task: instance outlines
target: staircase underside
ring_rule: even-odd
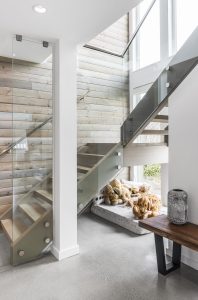
[[[121,128],[121,142],[106,153],[102,153],[95,151],[86,151],[92,155],[86,156],[81,154],[80,159],[78,153],[79,172],[81,169],[82,175],[78,183],[78,212],[80,213],[92,199],[95,195],[99,194],[101,190],[111,178],[115,177],[123,166],[127,166],[141,164],[151,162],[166,163],[168,159],[167,147],[168,143],[168,114],[163,112],[167,109],[169,97],[198,63],[198,52],[197,48],[198,34],[198,29],[196,29],[184,45],[173,58],[157,79],[153,84],[146,94],[129,115],[124,122]],[[151,136],[160,137],[156,145],[149,145],[131,144],[142,136]],[[160,124],[158,128],[151,124]],[[95,144],[93,149],[97,150],[97,144]],[[102,157],[98,157],[97,154],[105,155]]]
[[[164,137],[168,135],[168,115],[165,115],[163,108],[167,105],[165,102],[158,115],[154,115],[149,124],[145,124],[145,126],[140,133],[141,136],[157,136],[158,143],[140,143],[138,142],[134,143],[136,137],[134,137],[128,145],[124,147],[121,143],[115,144],[107,144],[103,143],[87,144],[79,148],[78,153],[78,208],[78,214],[82,213],[90,203],[95,196],[98,195],[108,182],[119,174],[123,167],[127,167],[140,164],[157,163],[168,163],[168,150],[167,143],[165,143]],[[150,125],[154,124],[150,130]],[[166,108],[165,112],[167,112]]]

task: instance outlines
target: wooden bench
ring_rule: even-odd
[[[159,216],[139,221],[139,226],[150,231],[154,233],[155,239],[156,252],[157,258],[158,272],[164,275],[168,274],[172,271],[177,269],[180,267],[181,259],[181,245],[185,246],[198,252],[198,225],[192,224],[193,223],[188,223],[184,225],[175,225],[170,223],[166,215],[159,215]],[[164,248],[163,237],[173,241],[173,246],[172,261],[171,266],[166,265],[166,261],[165,257]]]

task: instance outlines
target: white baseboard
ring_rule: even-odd
[[[184,248],[184,252],[183,250],[182,253],[181,259],[182,263],[183,263],[191,267],[196,270],[198,270],[198,257],[197,253],[194,253],[189,249]],[[166,252],[168,256],[172,257],[172,247],[170,247],[166,249]]]
[[[68,248],[61,250],[57,249],[54,245],[52,245],[51,252],[58,261],[59,259],[59,261],[72,256],[79,254],[79,245],[78,245]]]

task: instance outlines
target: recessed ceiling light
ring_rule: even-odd
[[[47,9],[41,5],[35,5],[34,4],[33,9],[36,13],[42,14],[46,13]]]

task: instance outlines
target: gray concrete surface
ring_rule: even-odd
[[[0,270],[1,272],[1,268],[10,264],[10,245],[8,240],[4,233],[0,233]]]
[[[0,273],[0,299],[3,300],[148,300],[198,300],[198,272],[185,266],[166,277],[157,274],[154,243],[152,234],[141,236],[136,236],[115,225],[91,215],[83,216],[79,219],[79,242],[81,251],[80,255],[65,260],[57,263],[51,255],[39,260],[19,267],[11,268],[4,272]]]

